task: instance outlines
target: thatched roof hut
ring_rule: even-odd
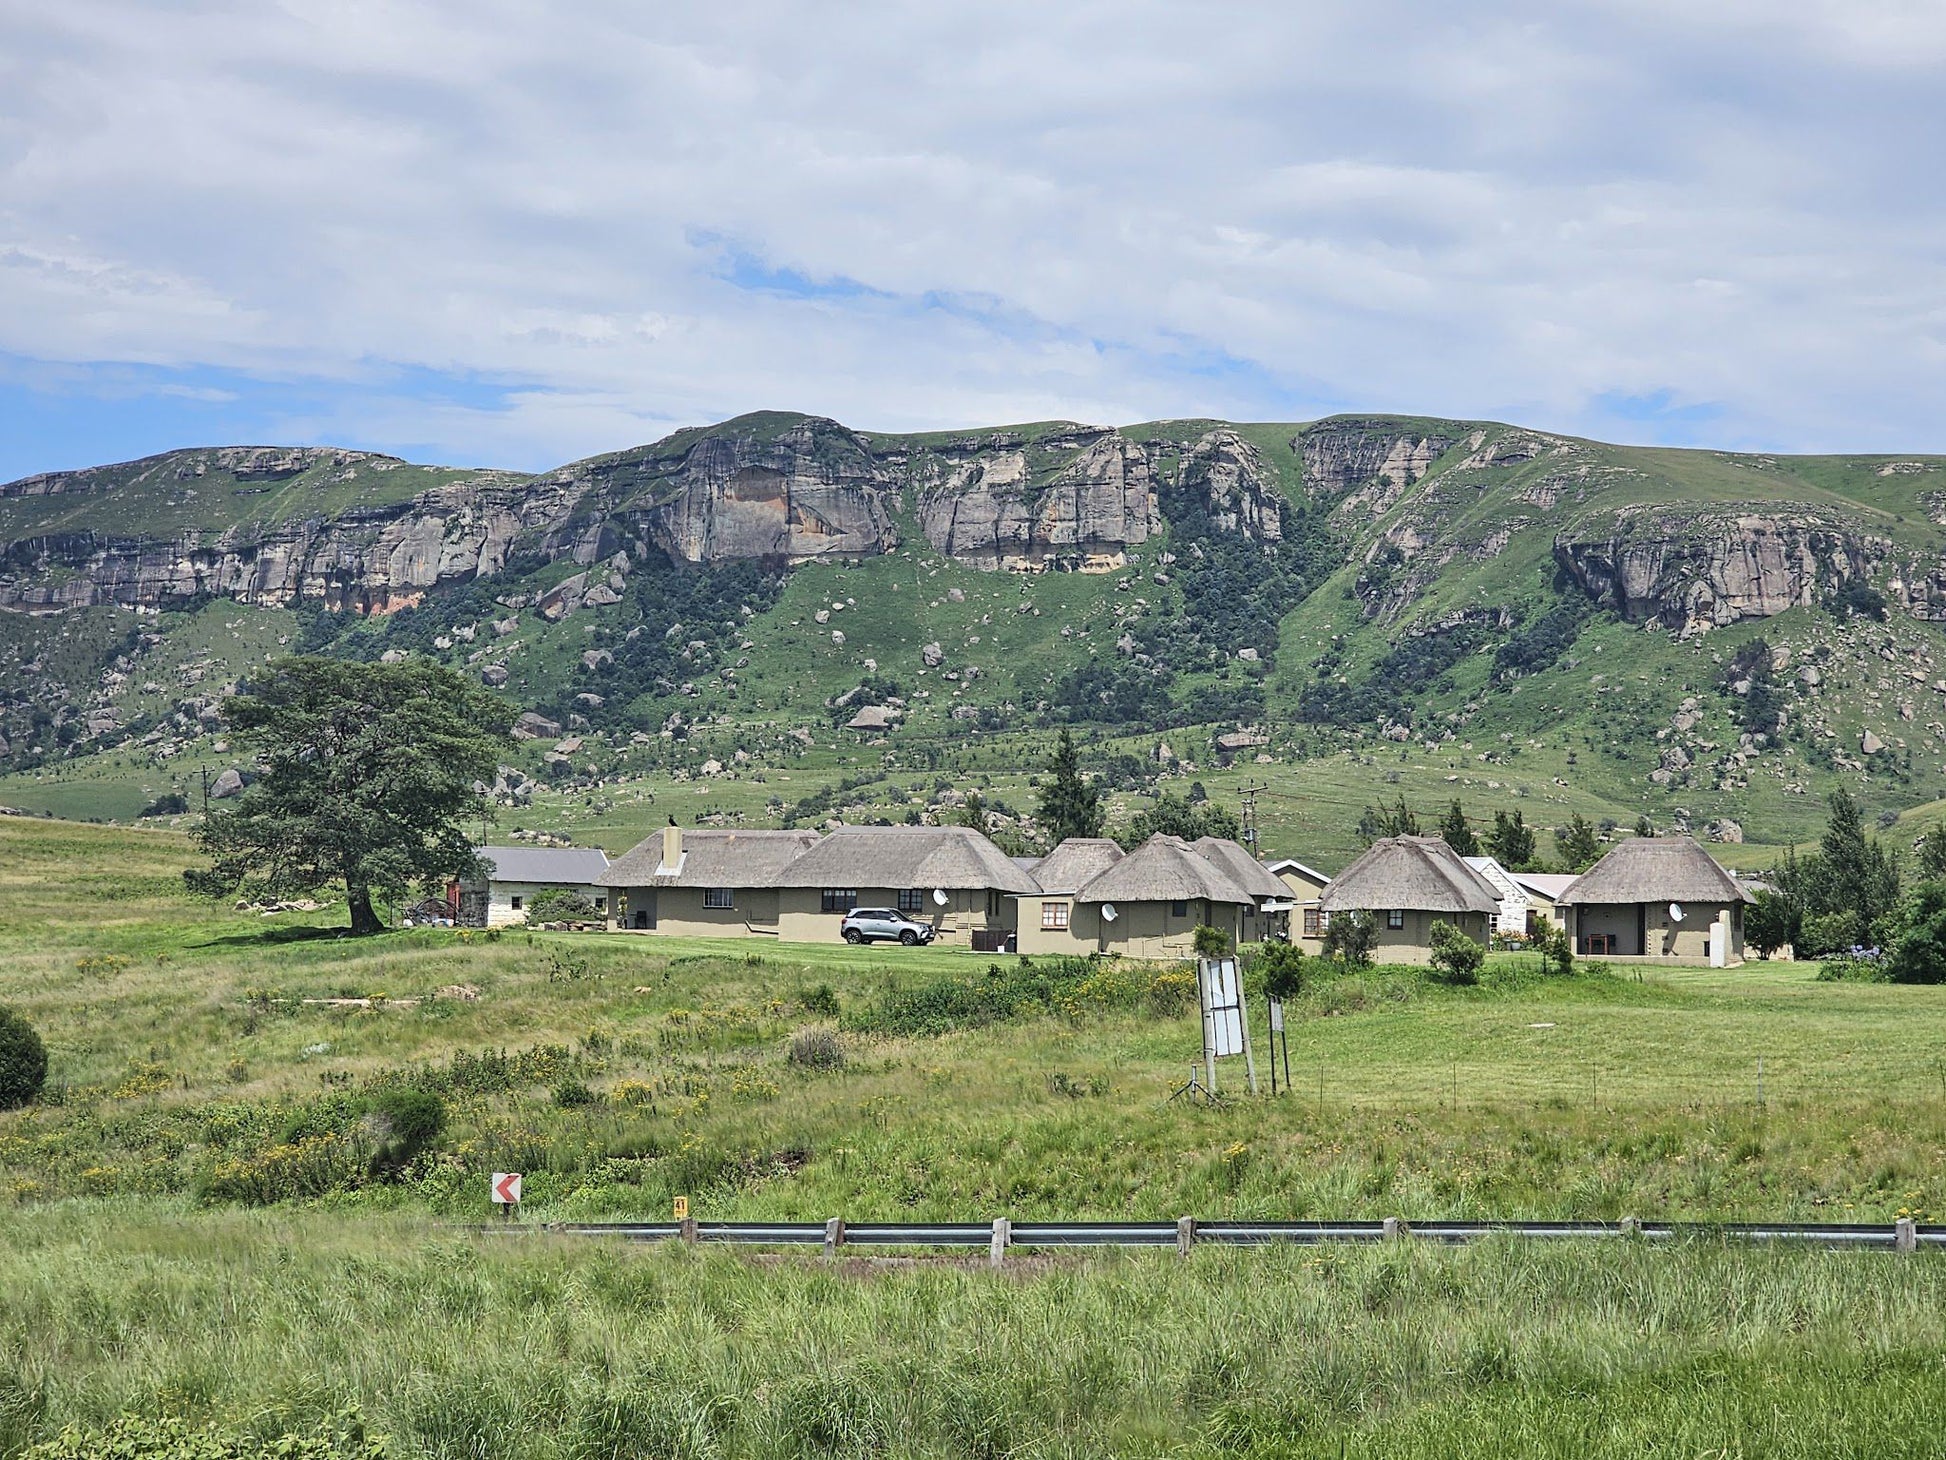
[[[792,887],[991,889],[1012,893],[1032,893],[1040,890],[1035,880],[980,833],[966,827],[839,827],[829,832],[781,871],[774,884]]]
[[[1323,912],[1403,910],[1450,914],[1475,913],[1491,916],[1497,914],[1500,892],[1470,867],[1445,841],[1436,837],[1404,836],[1380,839],[1332,881],[1319,900]]]
[[[1087,882],[1075,895],[1077,903],[1205,901],[1254,907],[1257,898],[1222,867],[1177,837],[1158,834]]]
[[[1579,906],[1665,903],[1732,904],[1751,901],[1749,893],[1692,838],[1678,837],[1631,838],[1618,844],[1558,897],[1559,904]]]
[[[664,833],[653,835],[613,862],[598,881],[609,887],[667,887],[760,888],[774,886],[786,867],[820,839],[815,831],[733,830],[681,830],[674,841],[677,852],[673,876],[662,870],[668,842]]]
[[[1289,888],[1242,845],[1230,839],[1205,836],[1190,844],[1192,849],[1219,866],[1239,885],[1259,900],[1289,898]]]
[[[1122,859],[1124,854],[1118,843],[1108,838],[1077,838],[1066,838],[1032,867],[1031,872],[1041,891],[1048,893],[1072,893]]]

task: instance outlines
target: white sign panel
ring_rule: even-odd
[[[522,1177],[521,1173],[510,1173],[494,1172],[491,1178],[491,1190],[494,1203],[502,1205],[518,1206],[521,1201],[521,1191]]]
[[[1212,1056],[1220,1058],[1244,1054],[1243,1018],[1237,962],[1231,959],[1209,961],[1205,966],[1206,1028],[1207,1046]]]

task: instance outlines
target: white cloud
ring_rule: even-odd
[[[1924,57],[1946,55],[1937,8],[1806,3],[1779,21],[1755,0],[1699,9],[1668,0],[1592,7],[1224,4],[858,5],[390,2],[69,0],[0,15],[0,351],[54,361],[126,361],[325,380],[408,382],[383,410],[368,389],[284,425],[533,466],[749,408],[797,406],[881,430],[1060,415],[1112,420],[1198,413],[1297,418],[1340,407],[1482,414],[1598,433],[1640,430],[1607,414],[1606,397],[1659,395],[1718,408],[1725,439],[1777,447],[1939,447],[1942,198],[1926,184],[1938,130]],[[505,383],[503,403],[455,405],[399,370]]]

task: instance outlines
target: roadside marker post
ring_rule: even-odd
[[[504,1219],[511,1221],[514,1217],[521,1201],[522,1185],[522,1173],[494,1172],[491,1176],[491,1200],[501,1207]]]

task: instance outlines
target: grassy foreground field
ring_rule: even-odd
[[[669,1455],[1909,1455],[1946,1449],[1946,1272],[1935,1258],[1625,1244],[1227,1252],[1018,1258],[1003,1275],[946,1259],[840,1262],[470,1237],[491,1169],[525,1170],[530,1217],[664,1218],[678,1193],[704,1218],[1497,1217],[1933,1220],[1946,1144],[1942,990],[1820,983],[1794,965],[1547,978],[1511,957],[1464,991],[1401,969],[1317,980],[1293,1009],[1293,1093],[1203,1108],[1165,1101],[1197,1045],[1178,973],[1114,965],[1050,984],[1051,996],[985,1023],[1023,973],[959,952],[509,934],[492,941],[427,930],[351,942],[316,926],[332,914],[261,916],[189,902],[179,889],[187,848],[175,835],[0,817],[0,997],[44,1031],[53,1061],[51,1099],[0,1119],[0,1455],[129,1409],[269,1436],[354,1406],[405,1455],[530,1457]],[[397,1180],[371,1181],[312,1140],[368,1093],[404,1083],[439,1089],[447,1132]],[[796,1037],[836,1026],[844,1059],[834,1068],[792,1062]]]

